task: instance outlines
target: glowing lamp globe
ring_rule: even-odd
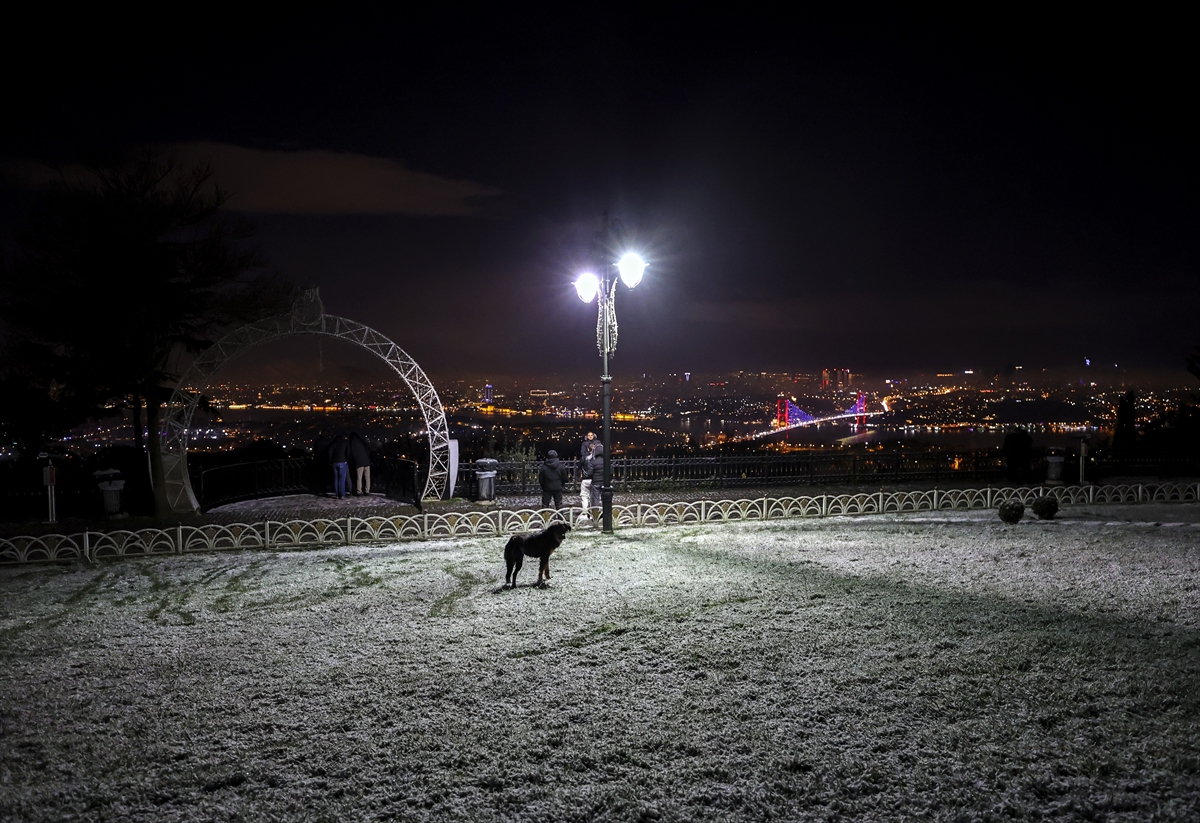
[[[590,302],[595,298],[599,288],[599,282],[595,275],[589,272],[580,275],[575,282],[575,288],[580,299],[585,303]]]
[[[618,263],[618,267],[621,279],[627,287],[632,288],[636,286],[641,281],[646,265],[645,261],[638,255],[634,253],[627,253],[622,257]]]

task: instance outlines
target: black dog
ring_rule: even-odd
[[[517,574],[523,566],[524,556],[539,558],[539,573],[537,585],[541,586],[544,578],[550,580],[549,561],[550,554],[562,543],[571,527],[564,523],[554,523],[542,531],[534,534],[514,535],[505,546],[504,554],[507,567],[506,584],[515,588]]]

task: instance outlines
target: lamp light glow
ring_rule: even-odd
[[[578,295],[581,300],[586,303],[591,302],[595,297],[599,288],[599,282],[595,275],[589,272],[580,275],[574,283]]]
[[[622,280],[628,288],[633,288],[641,281],[646,265],[645,261],[638,255],[634,253],[627,253],[622,257],[618,263],[618,269]]]

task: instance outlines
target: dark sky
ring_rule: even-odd
[[[613,374],[736,369],[809,371],[835,365],[872,373],[993,368],[1008,363],[1069,368],[1084,360],[1180,375],[1185,353],[1200,342],[1200,289],[1197,274],[1196,54],[1183,19],[1002,17],[775,17],[624,14],[615,7],[591,20],[522,16],[323,20],[316,24],[173,23],[149,34],[141,20],[29,21],[26,48],[5,54],[4,215],[10,226],[28,195],[31,161],[69,162],[97,149],[156,143],[183,158],[211,158],[236,207],[256,220],[263,251],[295,283],[319,285],[327,310],[378,327],[432,374],[599,374],[594,307],[579,303],[571,286],[604,209],[623,222],[650,264],[641,286],[616,296],[621,335]]]

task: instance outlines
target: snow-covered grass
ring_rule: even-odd
[[[502,537],[296,552],[212,554],[0,571],[0,818],[24,820],[450,820],[1001,819],[1200,820],[1200,507],[1190,504],[1066,508],[1058,520],[1005,526],[993,512],[948,512],[628,530],[609,536],[577,529],[555,556],[549,589],[530,588],[537,571],[527,565],[518,590],[503,590]]]

